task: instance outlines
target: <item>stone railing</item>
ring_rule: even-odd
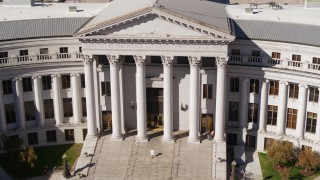
[[[287,59],[279,59],[262,57],[244,56],[238,56],[231,55],[229,58],[228,64],[233,65],[246,65],[250,66],[269,67],[273,67],[283,69],[287,69],[303,71],[315,73],[320,73],[320,64],[315,64],[307,62],[299,61],[294,61]]]
[[[17,65],[31,64],[46,63],[65,62],[71,62],[78,61],[82,61],[81,54],[76,52],[74,53],[65,53],[45,54],[41,54],[24,56],[8,57],[4,58],[0,58],[0,67],[3,67]]]

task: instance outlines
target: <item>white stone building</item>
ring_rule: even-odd
[[[296,5],[279,5],[277,9],[264,5],[248,10],[249,5],[227,5],[210,1],[184,0],[115,0],[105,4],[57,3],[26,7],[0,5],[0,134],[23,138],[26,145],[46,145],[82,142],[86,135],[95,136],[98,132],[112,127],[112,137],[118,139],[131,130],[137,130],[137,140],[142,141],[147,140],[147,130],[154,128],[163,128],[163,140],[173,140],[173,130],[189,130],[189,142],[198,142],[201,135],[214,130],[217,143],[225,141],[231,145],[242,145],[262,151],[275,139],[284,139],[299,147],[306,146],[320,151],[320,127],[318,122],[320,118],[319,94],[320,34],[319,9],[309,9]]]

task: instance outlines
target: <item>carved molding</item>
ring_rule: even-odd
[[[34,79],[38,79],[37,78],[41,79],[41,76],[39,75],[34,75],[30,78]]]
[[[172,67],[173,59],[173,57],[171,56],[161,56],[163,66],[166,67]]]
[[[304,88],[308,89],[308,85],[304,83],[300,83],[299,86],[299,88]]]
[[[13,81],[16,82],[14,81],[18,81],[22,80],[22,77],[16,77],[11,80]]]
[[[84,61],[85,64],[92,64],[93,60],[94,60],[93,57],[92,57],[88,55],[82,55],[82,57]]]
[[[71,72],[70,77],[76,76],[75,77],[79,76],[79,73],[72,73]]]
[[[188,58],[190,67],[200,67],[201,59],[202,58],[190,56]]]
[[[288,83],[288,82],[284,80],[281,80],[279,81],[280,85],[286,85],[287,87]]]
[[[146,61],[145,57],[141,56],[134,55],[133,57],[137,66],[144,66]]]
[[[217,56],[216,61],[217,68],[225,68],[227,64],[227,58],[223,57],[218,57]]]
[[[62,76],[59,74],[53,74],[52,73],[51,78],[57,78]]]
[[[113,55],[106,55],[109,62],[109,65],[112,66],[117,66],[119,64],[120,60],[119,61],[119,56]]]

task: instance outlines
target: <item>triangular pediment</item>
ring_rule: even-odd
[[[141,13],[137,12],[122,17],[118,17],[114,19],[102,22],[91,27],[84,27],[84,30],[79,30],[75,35],[81,38],[106,39],[104,38],[137,38],[142,39],[146,38],[163,39],[197,39],[195,38],[206,39],[225,40],[227,41],[234,38],[226,33],[204,25],[200,22],[197,22],[160,11],[154,8],[148,8],[146,9],[142,9]]]

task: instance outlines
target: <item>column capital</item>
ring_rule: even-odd
[[[52,73],[51,78],[56,78],[62,76],[59,74],[53,74]]]
[[[278,82],[282,85],[288,85],[289,83],[287,81],[281,80]]]
[[[34,75],[33,74],[32,79],[37,79],[37,78],[41,79],[41,76],[39,75]]]
[[[201,58],[200,57],[188,56],[189,63],[190,67],[199,67],[200,66]]]
[[[216,57],[216,62],[217,68],[225,68],[227,64],[227,58],[225,57]]]
[[[86,55],[82,55],[82,59],[83,58],[85,64],[92,64],[92,63],[94,59],[92,56]]]
[[[110,67],[111,66],[117,66],[119,63],[120,62],[119,57],[118,55],[108,55],[110,54],[106,55],[107,58],[109,62]]]
[[[140,56],[134,55],[133,57],[137,66],[144,66],[146,61],[146,58],[142,56]]]
[[[71,77],[75,76],[79,76],[79,73],[71,73],[70,76]]]
[[[308,85],[304,83],[300,83],[299,86],[299,88],[304,88],[308,89]]]
[[[22,80],[22,77],[16,77],[11,80],[13,81],[17,81]]]
[[[251,79],[249,77],[245,76],[241,76],[240,79],[241,81],[245,80],[243,81],[249,81]]]
[[[173,57],[171,56],[161,56],[163,66],[166,67],[171,67],[173,62]]]

